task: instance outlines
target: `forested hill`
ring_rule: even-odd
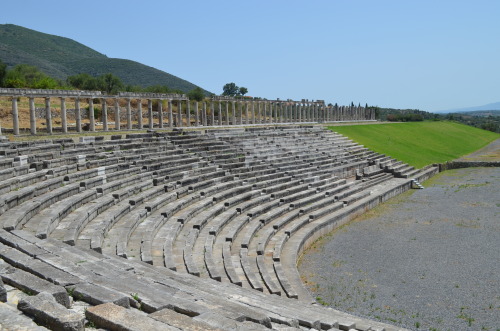
[[[111,73],[119,77],[124,84],[144,87],[156,85],[161,85],[187,92],[195,88],[195,85],[185,80],[160,70],[130,60],[110,58],[86,46],[71,39],[43,33],[12,24],[0,24],[0,59],[10,68],[18,64],[25,64],[34,65],[49,76],[63,80],[70,76],[82,73],[86,73],[95,76]]]

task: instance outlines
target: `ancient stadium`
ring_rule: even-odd
[[[40,139],[10,141],[2,139],[0,150],[0,299],[19,302],[0,305],[0,323],[3,328],[17,330],[81,330],[91,327],[113,330],[347,330],[351,331],[404,330],[398,327],[352,315],[317,304],[301,281],[296,266],[301,253],[318,238],[372,208],[405,191],[421,187],[420,183],[439,172],[439,166],[416,169],[390,157],[376,153],[318,124],[347,121],[374,121],[373,111],[357,106],[327,106],[321,101],[214,99],[208,102],[190,102],[184,95],[128,94],[105,96],[97,92],[0,89],[0,97],[12,99],[12,125],[7,131],[17,135],[45,135]],[[19,124],[18,100],[29,100],[29,128]],[[97,99],[102,105],[102,122],[95,119],[93,107]],[[153,102],[166,101],[167,108],[153,111]],[[67,133],[67,138],[50,139],[47,133]],[[45,108],[35,108],[35,98],[45,100]],[[51,103],[58,102],[59,113],[54,114]],[[65,109],[68,99],[76,107]],[[112,131],[130,130],[121,134]]]

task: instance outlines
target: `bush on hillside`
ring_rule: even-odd
[[[47,75],[40,71],[37,67],[24,64],[20,64],[15,66],[12,70],[7,71],[5,75],[4,82],[5,87],[14,88],[26,88],[49,89],[54,89],[61,88],[62,84],[53,78]]]

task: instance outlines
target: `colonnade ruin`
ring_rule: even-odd
[[[375,110],[359,106],[348,106],[326,105],[323,100],[312,101],[304,99],[300,101],[288,100],[266,100],[251,98],[236,98],[217,96],[199,102],[191,100],[184,94],[135,93],[131,92],[120,92],[116,95],[106,95],[97,91],[20,89],[0,88],[0,98],[11,100],[11,109],[8,124],[4,119],[2,126],[16,135],[27,131],[34,136],[39,130],[50,134],[56,131],[64,133],[68,132],[126,130],[153,128],[207,127],[268,124],[320,123],[346,121],[366,121],[375,120]],[[19,102],[28,99],[29,117],[29,128],[21,127],[19,119]],[[43,107],[36,107],[35,100],[40,101],[44,102]],[[74,107],[68,109],[68,103]]]

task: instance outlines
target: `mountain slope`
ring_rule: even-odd
[[[185,80],[160,70],[130,60],[111,58],[71,39],[43,33],[11,24],[0,25],[0,59],[10,68],[21,63],[37,66],[41,70],[52,77],[64,80],[69,76],[81,73],[86,73],[96,76],[107,73],[111,73],[119,77],[126,84],[145,87],[153,85],[165,85],[173,89],[177,89],[188,92],[197,86]]]

